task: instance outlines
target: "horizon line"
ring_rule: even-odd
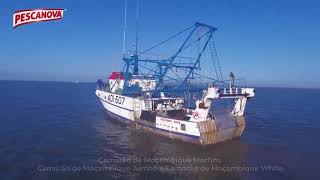
[[[88,83],[97,83],[93,81],[73,81],[55,80],[10,80],[0,79],[0,82],[35,82],[42,83],[40,82],[57,83]],[[260,85],[252,85],[254,89],[255,88],[280,88],[297,89],[313,89],[315,90],[320,89],[320,87],[305,87],[287,86],[278,86]]]

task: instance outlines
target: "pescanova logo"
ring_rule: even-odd
[[[33,9],[31,10],[23,10],[15,11],[13,15],[13,28],[15,28],[22,25],[36,22],[49,21],[62,19],[63,17],[63,15],[64,9]]]

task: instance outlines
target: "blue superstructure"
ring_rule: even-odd
[[[161,92],[169,91],[166,88],[166,83],[170,82],[174,82],[174,86],[169,89],[173,91],[194,91],[195,89],[187,84],[189,80],[200,78],[204,78],[214,83],[227,84],[223,80],[219,62],[213,40],[213,34],[217,29],[217,28],[198,22],[191,26],[163,41],[141,52],[136,51],[131,53],[123,58],[125,65],[122,72],[125,78],[123,93],[130,93],[125,90],[129,87],[128,82],[132,77],[132,75],[138,75],[142,78],[151,76],[155,78],[157,83],[155,89],[149,91]],[[188,34],[180,46],[177,51],[167,58],[142,58],[143,55],[148,53],[148,52],[166,44],[166,43],[184,34]],[[213,64],[216,77],[212,77],[198,73],[197,70],[201,70],[201,62],[203,54],[206,50],[210,53]],[[182,56],[183,52],[190,50],[196,43],[198,46],[198,51],[195,57],[186,57]],[[168,71],[176,71],[178,70],[184,72],[184,76],[178,75],[169,75]],[[146,73],[139,68],[149,71]],[[190,61],[185,61],[181,62],[181,59],[185,60],[186,59]],[[148,65],[155,67],[151,69]],[[194,34],[198,33],[198,37]],[[202,34],[199,34],[200,30]]]

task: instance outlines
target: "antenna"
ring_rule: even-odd
[[[127,18],[127,1],[129,0],[125,0],[125,6],[124,19],[125,17],[124,21],[124,25],[123,40],[123,52],[122,50],[123,58],[125,56],[125,52],[126,40],[126,32]]]

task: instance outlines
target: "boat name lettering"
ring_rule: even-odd
[[[162,121],[171,122],[173,121],[170,120],[165,118],[161,118]]]
[[[180,121],[176,120],[172,120],[164,118],[159,119],[162,121],[173,123],[172,122],[176,124],[180,124]]]
[[[115,97],[113,94],[109,94],[108,97],[108,101],[110,101],[110,102],[118,104],[123,105],[125,101],[125,97],[115,95]]]

